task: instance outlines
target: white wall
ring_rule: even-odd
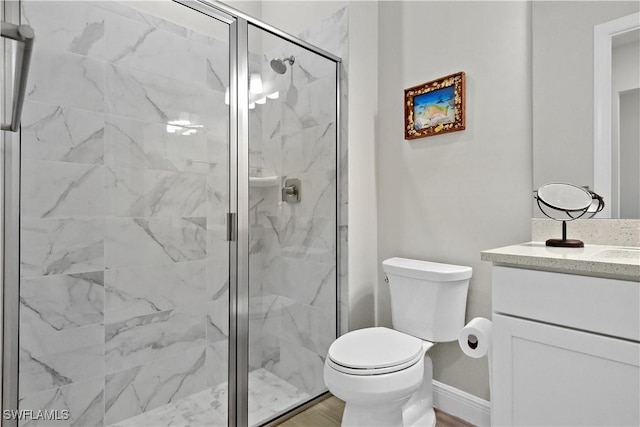
[[[379,13],[379,89],[377,126],[378,234],[379,250],[378,263],[391,256],[401,256],[471,266],[474,270],[468,297],[467,319],[477,316],[491,317],[491,285],[490,264],[480,261],[480,251],[529,240],[532,203],[531,178],[530,7],[526,2],[381,2]],[[410,141],[403,140],[403,89],[458,71],[466,71],[467,130]],[[437,345],[432,352],[435,379],[488,400],[488,372],[486,359],[474,360],[464,356],[456,343]],[[377,324],[391,326],[388,288],[380,275],[376,290]]]
[[[377,203],[376,148],[378,129],[378,67],[380,56],[378,41],[378,6],[377,2],[361,1],[351,1],[349,5],[349,100],[348,110],[349,120],[349,287],[350,330],[375,325],[375,292],[378,275]]]

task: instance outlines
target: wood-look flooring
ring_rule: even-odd
[[[344,402],[334,396],[332,396],[315,405],[280,424],[279,427],[340,427],[342,416],[344,409]],[[473,425],[463,420],[436,409],[436,427],[473,427]]]

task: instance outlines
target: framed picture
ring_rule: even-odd
[[[465,130],[465,72],[458,72],[420,85],[405,89],[405,139],[409,140],[457,131]]]

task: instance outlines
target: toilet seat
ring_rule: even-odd
[[[330,347],[328,353],[327,364],[337,371],[353,375],[376,375],[396,372],[412,366],[419,362],[424,356],[426,350],[433,345],[415,337],[390,329],[382,327],[376,327],[362,329],[350,332],[338,338]]]
[[[327,359],[327,364],[331,367],[337,371],[348,374],[355,375],[376,375],[392,373],[405,369],[414,365],[420,361],[423,357],[423,355],[418,355],[413,359],[407,362],[397,365],[387,367],[375,368],[371,369],[361,368],[354,368],[341,365],[335,362],[331,359]]]

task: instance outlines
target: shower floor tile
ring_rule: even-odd
[[[165,427],[227,426],[227,383],[222,383],[216,387],[203,391],[114,424],[110,427]],[[249,425],[254,425],[309,399],[310,395],[297,389],[296,387],[263,368],[249,372]]]

